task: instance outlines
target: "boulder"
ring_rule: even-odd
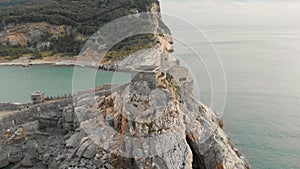
[[[92,159],[92,164],[98,168],[100,168],[104,163],[105,165],[105,161],[102,159],[94,159],[93,161]]]
[[[26,123],[23,125],[22,126],[26,134],[31,134],[36,133],[39,129],[39,123],[37,120],[32,122]]]
[[[75,132],[66,142],[66,147],[73,148],[77,147],[80,143],[80,142],[84,136],[85,134],[81,131],[77,132]]]
[[[42,160],[43,164],[47,165],[50,159],[50,155],[51,154],[48,153],[44,154]]]
[[[9,165],[9,160],[8,156],[10,149],[10,148],[5,146],[5,147],[1,145],[0,148],[0,168],[2,168],[8,165]]]
[[[27,153],[21,162],[21,166],[24,167],[33,167],[34,166],[31,160],[29,155]]]
[[[63,111],[62,116],[63,114],[63,122],[72,123],[73,121],[74,112],[74,108],[71,106],[64,108]]]
[[[53,161],[50,161],[48,165],[48,169],[58,169],[58,166],[55,160],[51,160]]]
[[[81,144],[79,148],[76,153],[76,154],[78,157],[82,157],[90,145],[93,144],[91,140],[89,140]],[[87,152],[87,156],[91,155],[93,152]]]
[[[96,154],[96,145],[93,143],[91,143],[87,148],[83,154],[83,158],[84,157],[88,159],[92,159]]]
[[[20,161],[20,159],[21,161],[23,157],[22,146],[20,145],[15,145],[12,147],[11,148],[9,155],[9,162],[11,163],[15,163]]]

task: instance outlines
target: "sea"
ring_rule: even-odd
[[[225,129],[234,144],[246,158],[253,169],[300,169],[300,163],[300,54],[300,27],[273,26],[197,25],[197,29],[181,27],[174,32],[175,56],[179,58],[191,71],[195,81],[197,97],[206,105],[216,107],[225,122]],[[57,67],[45,66],[17,67],[0,67],[0,102],[14,102],[21,103],[30,101],[30,94],[36,90],[45,91],[46,95],[53,96],[73,92],[73,67]],[[130,80],[130,73],[117,73],[98,71],[94,77],[94,70],[82,68],[86,78],[90,78],[90,73],[95,79],[94,84],[79,86],[83,89],[112,82],[112,76],[115,83],[121,83]],[[217,100],[218,105],[211,104]],[[184,35],[185,39],[179,38]]]

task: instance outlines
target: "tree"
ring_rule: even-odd
[[[33,52],[33,55],[34,59],[41,59],[42,57],[42,56],[38,50],[38,49],[35,48]]]

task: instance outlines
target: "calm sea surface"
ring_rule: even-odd
[[[300,29],[291,27],[234,26],[199,26],[202,31],[210,38],[220,55],[225,70],[227,83],[227,99],[223,117],[225,120],[226,129],[235,145],[243,152],[254,169],[296,169],[300,168],[300,64]],[[27,68],[19,67],[0,67],[0,102],[29,102],[32,91],[39,90],[45,91],[47,95],[57,95],[72,92],[73,67],[32,66]],[[193,58],[188,50],[181,46],[175,41],[176,54],[190,66],[199,85],[200,98],[205,103],[209,105],[211,97],[209,87],[209,79],[203,68],[200,64],[193,63]],[[200,57],[210,57],[210,52],[205,53],[205,48],[210,45],[204,40],[195,38],[195,31],[182,29],[183,32],[188,32],[187,36],[194,48],[199,48],[204,49]],[[112,72],[98,72],[95,84],[111,83]],[[130,75],[121,73],[114,75],[115,82],[129,81]],[[83,70],[87,77],[92,70],[87,69]],[[90,83],[81,88],[92,87]]]
[[[300,169],[300,56],[300,27],[274,27],[252,26],[198,26],[211,40],[219,54],[225,69],[227,84],[227,99],[223,117],[225,120],[225,127],[231,138],[235,144],[245,155],[254,169]],[[205,73],[196,70],[203,70],[203,66],[199,64],[193,64],[195,58],[191,55],[189,50],[177,43],[175,48],[178,54],[184,61],[188,62],[198,82],[202,101],[209,105],[211,98],[209,79]],[[206,40],[193,38],[200,32],[182,29],[183,33],[179,31],[175,34],[185,34],[191,42],[190,48],[201,49],[199,53],[200,57],[214,57],[211,52],[205,52],[205,48],[209,45]],[[215,99],[219,95],[214,95]]]
[[[96,77],[93,77],[95,73],[95,69],[81,68],[76,68],[77,75],[79,75],[81,80],[80,84],[73,85],[73,77],[74,67],[59,67],[47,66],[43,66],[19,67],[0,67],[0,102],[15,102],[20,103],[25,102],[29,102],[31,93],[35,91],[44,91],[47,96],[53,96],[71,93],[74,85],[76,87],[75,91],[87,89],[91,89],[98,85],[113,83],[118,84],[126,82],[130,80],[131,75],[127,73],[117,73],[101,71],[96,71]],[[91,83],[91,79],[95,79],[95,82]]]

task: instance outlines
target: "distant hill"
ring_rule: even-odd
[[[40,2],[43,0],[1,0],[0,4],[0,8],[4,7],[13,6],[21,5],[30,3],[35,2]]]
[[[35,51],[51,53],[59,53],[67,55],[74,55],[78,54],[82,46],[90,35],[91,35],[104,25],[109,22],[126,15],[135,13],[137,11],[141,12],[148,11],[153,3],[158,3],[158,0],[41,0],[2,0],[0,3],[0,56],[12,56],[16,58],[28,53]],[[134,37],[142,40],[145,45],[145,38],[149,43],[154,41],[151,35]],[[138,40],[132,40],[135,43],[140,41]]]

